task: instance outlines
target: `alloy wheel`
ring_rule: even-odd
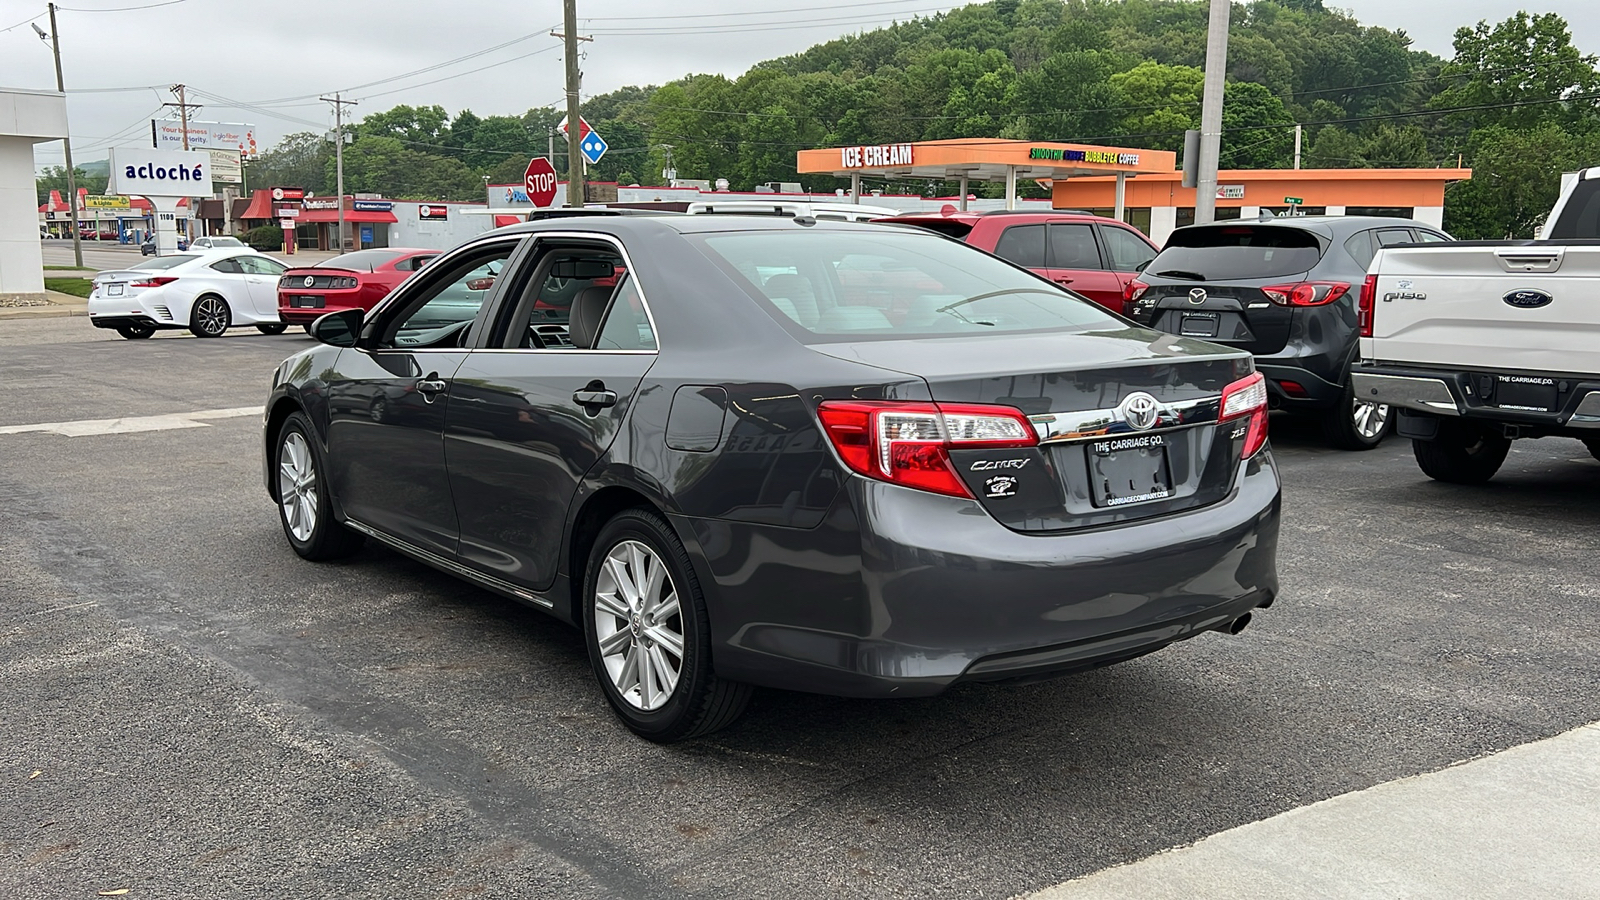
[[[1373,440],[1382,434],[1389,420],[1390,405],[1370,402],[1357,401],[1352,404],[1352,419],[1355,432],[1366,440]]]
[[[602,662],[615,690],[630,706],[643,711],[657,711],[671,699],[683,670],[684,626],[677,593],[664,561],[645,543],[627,539],[616,544],[605,557],[595,582],[593,626]]]
[[[197,301],[195,306],[193,315],[200,330],[209,335],[221,335],[227,328],[229,323],[227,309],[225,303],[219,298],[208,296]]]
[[[318,515],[318,502],[315,465],[310,446],[298,431],[290,431],[284,439],[279,456],[279,477],[278,490],[285,523],[295,539],[302,542],[310,541],[316,527]]]

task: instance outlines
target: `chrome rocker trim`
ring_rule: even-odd
[[[373,527],[347,517],[343,520],[343,524],[427,565],[467,579],[483,587],[514,599],[530,603],[546,609],[553,609],[555,603],[544,596],[462,565],[387,534]]]
[[[1390,405],[1435,414],[1460,417],[1461,410],[1446,382],[1437,378],[1400,376],[1352,372],[1352,382],[1355,395],[1358,400]]]

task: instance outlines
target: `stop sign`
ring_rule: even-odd
[[[557,191],[557,174],[549,160],[544,157],[535,157],[530,162],[525,172],[524,182],[527,195],[534,206],[538,208],[547,208],[554,202]]]

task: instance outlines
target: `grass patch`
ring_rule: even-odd
[[[88,298],[93,289],[92,279],[86,278],[45,278],[45,290],[59,292],[83,298]]]
[[[86,267],[81,268],[77,266],[65,265],[46,265],[42,268],[47,271],[94,271],[93,269]]]

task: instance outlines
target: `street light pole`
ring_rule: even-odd
[[[78,222],[78,202],[75,179],[75,169],[71,150],[70,137],[63,137],[63,143],[69,193],[69,205],[75,264],[78,269],[83,268],[83,254]],[[54,59],[56,79],[59,93],[65,94],[63,72],[60,53],[55,3],[47,4],[50,22],[50,38]]]
[[[1195,210],[1195,224],[1208,224],[1214,221],[1220,150],[1221,127],[1227,59],[1227,46],[1231,0],[1210,0],[1210,8],[1203,87],[1199,161]]]

